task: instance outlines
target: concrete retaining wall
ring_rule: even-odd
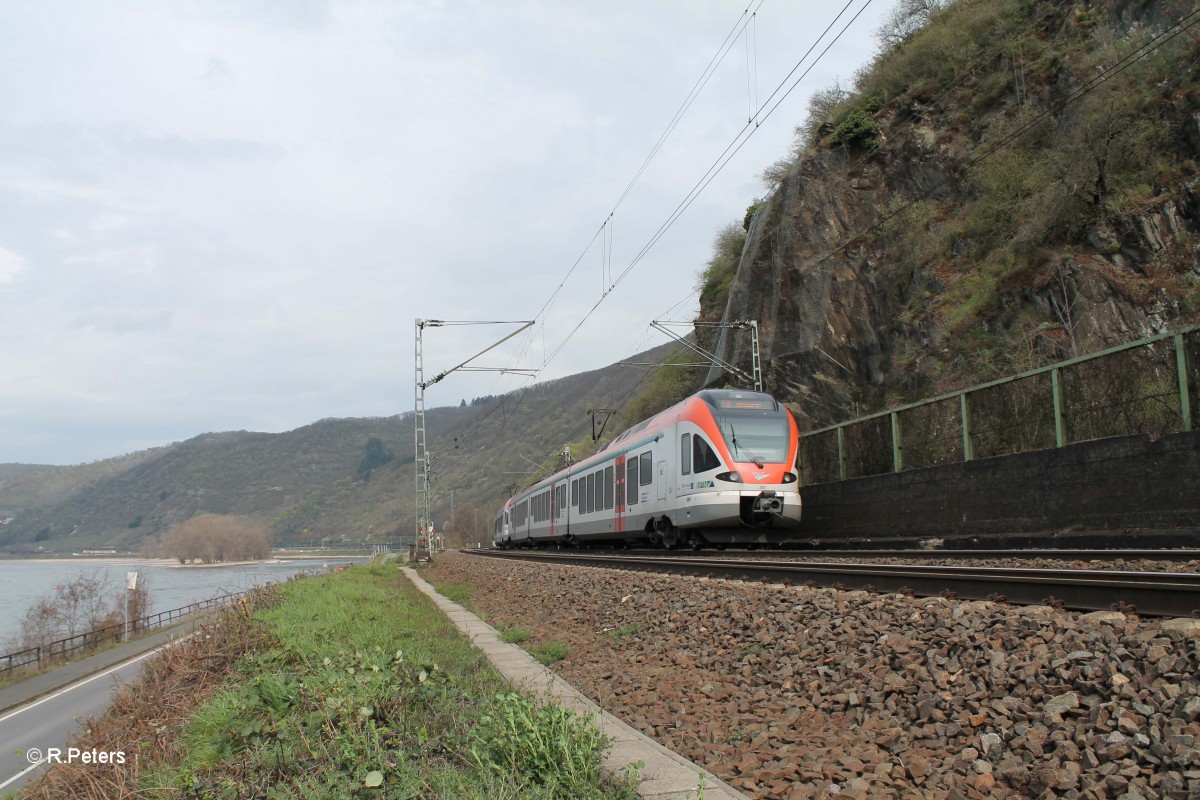
[[[1013,541],[1056,540],[1128,532],[1121,545],[1200,546],[1200,431],[1153,438],[1146,436],[1114,437],[1045,450],[803,487],[804,511],[802,536],[824,542],[870,539],[873,545],[890,538],[917,539],[930,537],[991,539],[1014,534]]]

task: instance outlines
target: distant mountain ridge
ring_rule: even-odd
[[[201,513],[242,514],[268,519],[278,542],[296,542],[346,538],[352,540],[409,538],[414,527],[413,414],[407,412],[393,417],[364,419],[326,419],[280,434],[235,431],[203,434],[171,445],[76,467],[0,464],[0,519],[14,518],[0,527],[0,547],[11,552],[34,551],[68,552],[106,546],[137,552],[174,524]],[[525,390],[471,405],[430,409],[426,416],[428,446],[434,455],[433,514],[439,525],[450,516],[450,491],[457,509],[471,509],[470,525],[483,533],[510,485],[518,485],[531,460],[541,462],[590,430],[589,408],[619,406],[635,393],[645,373],[616,365],[536,385]],[[397,457],[361,477],[356,474],[373,437]],[[659,359],[669,348],[664,346],[638,357],[643,360]]]

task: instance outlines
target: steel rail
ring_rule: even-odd
[[[840,587],[846,589],[870,589],[879,593],[908,592],[925,597],[952,594],[961,600],[1002,600],[1017,604],[1061,603],[1063,607],[1091,611],[1133,607],[1141,615],[1160,616],[1200,617],[1200,574],[1139,571],[909,565],[799,561],[625,556],[467,550],[472,554],[493,557],[747,580]]]
[[[833,558],[881,558],[947,560],[972,559],[988,560],[1003,559],[1026,560],[1037,559],[1079,561],[1151,560],[1156,561],[1200,561],[1200,549],[1136,549],[1114,550],[1046,549],[926,550],[824,550],[785,548],[748,551],[723,551],[720,558],[760,558],[764,556],[814,559]],[[671,557],[695,557],[695,550],[674,552]],[[647,549],[641,552],[663,556],[663,551]]]

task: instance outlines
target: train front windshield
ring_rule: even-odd
[[[745,463],[758,461],[764,463],[785,463],[789,455],[790,433],[787,417],[736,416],[718,415],[717,420],[719,428],[735,461]]]

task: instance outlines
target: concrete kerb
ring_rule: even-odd
[[[597,727],[613,741],[604,765],[605,774],[621,777],[631,765],[642,761],[641,780],[637,790],[640,796],[654,800],[746,800],[745,796],[704,769],[644,735],[607,712],[538,662],[527,652],[519,647],[501,641],[496,630],[473,614],[439,594],[411,568],[401,569],[420,591],[427,595],[488,658],[510,684],[584,715],[595,714]]]

